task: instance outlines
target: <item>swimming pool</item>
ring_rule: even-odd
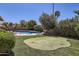
[[[29,36],[38,35],[42,35],[44,33],[42,32],[35,32],[31,31],[33,32],[29,31],[17,31],[13,33],[15,34],[13,35],[18,36]]]

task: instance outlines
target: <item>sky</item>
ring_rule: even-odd
[[[52,8],[52,3],[24,3],[26,4],[22,3],[24,4],[20,3],[16,4],[18,3],[14,4],[16,3],[11,4],[13,3],[6,4],[4,3],[5,4],[0,4],[0,16],[2,16],[5,21],[5,22],[9,22],[18,23],[22,20],[29,21],[27,20],[32,20],[32,19],[36,21],[38,24],[39,22],[39,16],[44,12],[50,14],[52,14],[53,6]]]
[[[59,20],[61,20],[74,17],[76,14],[75,15],[74,10],[79,10],[79,3],[55,3],[54,6],[54,10],[56,11],[60,11],[61,14],[60,15]]]
[[[2,16],[5,21],[5,22],[9,22],[18,23],[22,20],[26,20],[26,21],[34,19],[32,20],[35,20],[39,25],[39,16],[44,12],[49,14],[49,15],[53,13],[53,4],[51,3],[27,3],[23,4],[25,3],[21,4],[23,3],[17,3],[19,4],[15,3],[17,4],[13,3],[6,4],[8,3],[4,4],[6,3],[2,4],[0,2],[0,16]],[[79,9],[79,4],[75,3],[68,3],[70,4],[66,3],[54,3],[54,10],[56,11],[60,11],[60,13],[61,13],[59,18],[58,19],[59,21],[64,19],[74,17],[76,14],[72,11],[77,10]]]

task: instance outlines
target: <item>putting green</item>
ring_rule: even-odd
[[[24,43],[30,47],[37,49],[44,50],[53,50],[64,47],[69,47],[71,45],[67,40],[67,38],[59,37],[51,37],[45,36],[47,37],[42,37],[32,38],[25,40],[24,39]]]

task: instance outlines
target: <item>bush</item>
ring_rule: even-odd
[[[44,35],[50,36],[54,35],[54,31],[52,29],[48,31],[46,31],[45,30]]]
[[[75,29],[76,32],[79,37],[79,24],[76,24]]]
[[[35,32],[36,31],[42,32],[43,30],[41,26],[39,25],[35,25],[34,28]]]
[[[63,36],[75,38],[79,37],[78,36],[76,29],[75,31],[76,23],[74,22],[72,22],[65,20],[63,22],[59,24],[60,26],[60,31],[61,31],[60,35]]]
[[[15,38],[13,34],[13,33],[8,32],[4,30],[0,30],[0,52],[6,52],[12,49],[15,45]]]

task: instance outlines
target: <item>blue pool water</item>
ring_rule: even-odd
[[[15,32],[18,34],[33,34],[38,32]]]
[[[16,31],[15,34],[15,36],[27,36],[36,35],[40,35],[42,33],[38,32],[34,32],[26,31],[24,32],[20,31]]]

